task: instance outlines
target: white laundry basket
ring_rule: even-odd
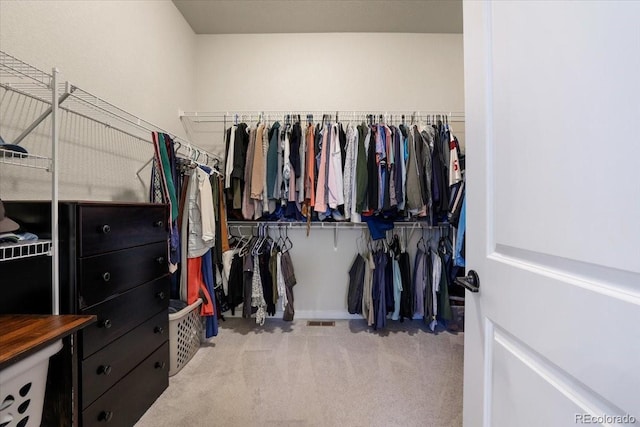
[[[203,324],[200,315],[200,306],[203,301],[199,298],[196,302],[188,306],[176,313],[169,313],[170,364],[169,376],[173,376],[180,371],[199,349],[203,332]]]
[[[59,340],[26,358],[0,371],[0,427],[36,427],[40,426],[42,416],[49,361],[50,357],[62,349],[62,341]]]

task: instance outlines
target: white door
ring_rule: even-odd
[[[535,1],[499,1],[492,3],[469,1],[464,3],[464,34],[468,200],[467,269],[476,270],[480,278],[480,293],[467,295],[464,372],[464,426],[566,426],[586,424],[640,425],[640,1],[581,1],[559,2]]]

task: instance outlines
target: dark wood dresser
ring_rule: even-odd
[[[131,426],[138,420],[168,385],[169,356],[168,327],[169,278],[167,263],[167,225],[168,209],[166,205],[148,204],[84,202],[59,202],[60,314],[88,314],[97,316],[97,322],[78,333],[77,349],[62,360],[49,382],[67,383],[64,393],[70,393],[57,403],[68,407],[53,415],[45,408],[44,420],[54,425],[78,425],[83,427],[96,425]],[[6,214],[20,223],[29,231],[44,232],[50,223],[50,204],[46,202],[5,202]]]

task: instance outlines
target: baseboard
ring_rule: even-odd
[[[312,320],[321,319],[342,320],[363,319],[363,316],[358,314],[350,314],[345,310],[299,310],[301,311],[296,311],[295,316],[296,319],[314,319]]]

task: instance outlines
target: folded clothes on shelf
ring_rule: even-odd
[[[11,144],[7,143],[3,140],[1,136],[0,137],[0,150],[10,151],[13,152],[23,154],[28,154],[27,150],[23,147],[19,145],[15,144]]]
[[[9,233],[0,233],[0,243],[17,243],[25,241],[33,241],[38,240],[38,236],[32,233],[27,232],[23,232],[19,233],[7,232]]]

